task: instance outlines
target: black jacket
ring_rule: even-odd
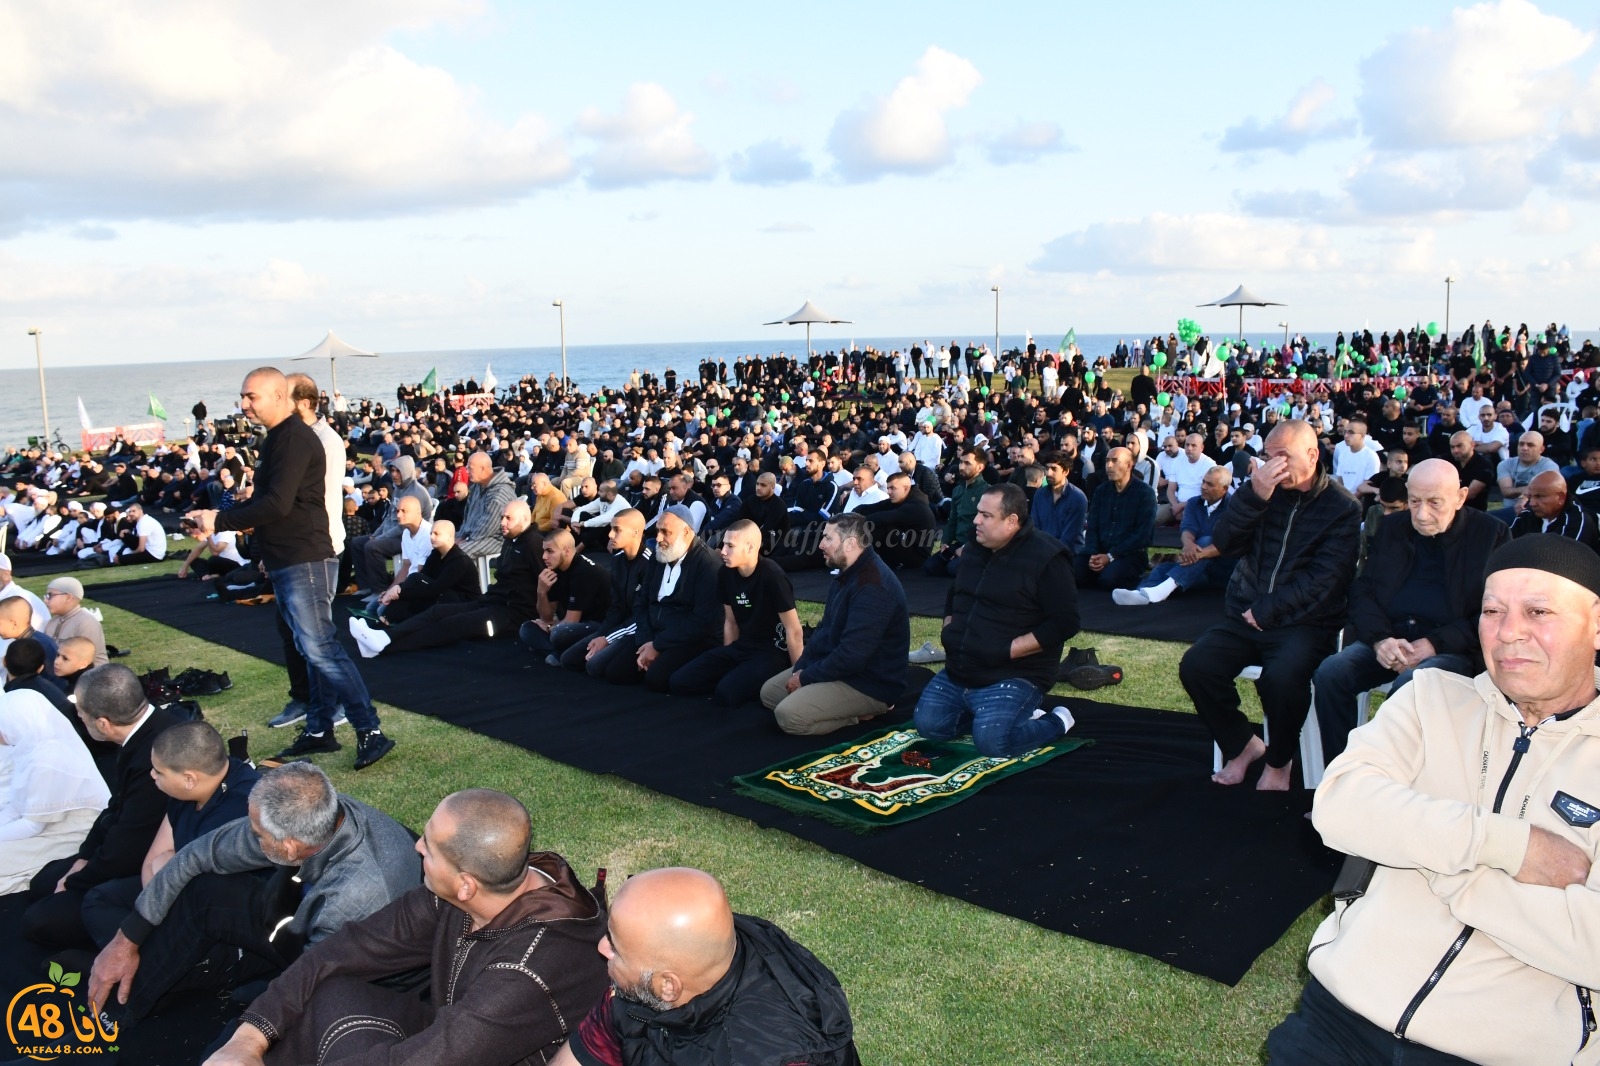
[[[423,566],[408,576],[401,586],[399,600],[420,607],[440,603],[448,604],[466,602],[476,599],[480,594],[478,569],[474,560],[452,544],[448,552],[443,554],[436,548],[431,551]]]
[[[853,1042],[853,1027],[845,994],[834,974],[807,950],[766,920],[735,914],[736,952],[728,972],[715,985],[682,1007],[659,1013],[612,994],[610,1007],[625,1061],[631,1066],[693,1066],[717,1064],[753,1065],[803,1063],[813,1066],[858,1066],[860,1061]]]
[[[1596,517],[1574,502],[1568,502],[1561,513],[1546,530],[1542,519],[1527,508],[1517,516],[1509,528],[1513,539],[1533,534],[1550,533],[1571,539],[1600,552],[1600,540]]]
[[[1235,620],[1249,610],[1262,630],[1288,625],[1343,626],[1347,612],[1347,596],[1356,568],[1361,522],[1361,508],[1346,489],[1320,469],[1311,488],[1305,492],[1278,487],[1264,502],[1248,480],[1234,494],[1214,529],[1213,544],[1223,556],[1240,558],[1226,591],[1225,610]]]
[[[1047,692],[1056,681],[1064,642],[1078,632],[1079,623],[1072,555],[1060,542],[1025,523],[1007,545],[993,552],[974,540],[963,549],[947,599],[946,615],[950,617],[940,637],[947,655],[945,672],[962,687],[983,687],[1019,677]],[[1012,639],[1031,633],[1042,647],[1038,653],[1018,659],[1010,657]]]
[[[495,579],[483,597],[487,601],[506,605],[529,621],[537,616],[537,584],[539,575],[543,569],[542,550],[543,540],[537,529],[531,526],[516,538],[505,538],[497,566]]]
[[[296,415],[291,415],[267,432],[255,465],[255,487],[251,499],[215,516],[216,531],[253,529],[267,571],[297,564],[334,559],[324,477],[326,453],[315,431]]]
[[[632,560],[620,551],[609,554],[605,560],[611,583],[610,607],[601,621],[601,634],[608,635],[630,624],[633,618],[634,607],[653,556],[653,548],[644,546]]]
[[[855,512],[871,520],[875,548],[886,563],[896,570],[921,564],[931,555],[939,524],[926,495],[917,488],[912,488],[904,502],[897,504],[889,500],[860,507]]]
[[[1425,635],[1439,653],[1467,655],[1481,665],[1481,646],[1476,628],[1483,593],[1485,565],[1490,554],[1511,537],[1510,526],[1484,513],[1463,506],[1447,531],[1437,537],[1444,553],[1446,586],[1440,591],[1454,619]],[[1370,645],[1395,635],[1386,605],[1405,583],[1415,556],[1417,538],[1408,510],[1382,517],[1368,552],[1366,564],[1349,592],[1349,623],[1357,640]]]
[[[98,817],[76,854],[87,862],[84,867],[66,878],[67,889],[85,890],[114,879],[138,876],[148,848],[167,813],[167,797],[157,789],[152,778],[150,754],[155,737],[178,720],[162,708],[153,708],[146,722],[122,745],[116,764],[116,778],[109,804]]]
[[[672,592],[664,601],[658,595],[666,565],[660,557],[659,547],[647,566],[635,603],[636,642],[640,646],[653,642],[658,651],[697,645],[711,646],[721,642],[724,612],[718,589],[718,573],[722,565],[720,557],[697,538],[680,562],[681,572]]]

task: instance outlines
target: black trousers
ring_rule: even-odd
[[[128,1018],[146,1017],[170,992],[204,988],[227,989],[245,981],[279,973],[294,959],[285,956],[269,938],[267,894],[269,881],[253,873],[199,875],[184,887],[164,921],[150,934],[140,948],[141,961],[126,1008]]]
[[[81,907],[82,922],[97,949],[103,949],[113,939],[121,924],[132,911],[142,888],[140,877],[134,876],[105,882],[90,889],[86,894]]]
[[[416,992],[397,992],[355,977],[337,976],[318,982],[301,1021],[266,1053],[264,1059],[268,1066],[292,1066],[313,1062],[332,1063],[359,1055],[374,1061],[384,1057],[381,1052],[423,1032],[434,1020],[435,1010]]]
[[[503,639],[517,639],[521,624],[529,618],[503,604],[480,601],[455,604],[437,604],[401,624],[387,629],[392,641],[386,651],[395,652],[445,646],[466,640]]]
[[[1266,1043],[1270,1066],[1470,1066],[1469,1061],[1425,1046],[1400,1039],[1347,1008],[1313,977],[1309,979],[1297,1010],[1269,1033]]]
[[[754,647],[737,644],[721,646],[702,653],[671,674],[669,688],[674,695],[694,695],[712,693],[717,701],[730,707],[759,702],[761,687],[768,679],[790,667],[789,654],[768,643]]]
[[[31,880],[27,895],[30,904],[23,913],[22,932],[27,939],[49,949],[59,949],[88,946],[92,941],[82,919],[82,906],[87,890],[67,889],[57,893],[54,888],[76,861],[76,855],[50,861]]]
[[[710,642],[698,643],[661,652],[647,671],[640,671],[637,665],[637,656],[640,643],[635,635],[629,635],[618,640],[604,664],[604,677],[612,684],[637,684],[642,681],[651,691],[668,692],[672,675],[701,653],[710,649]]]
[[[1282,626],[1259,632],[1239,619],[1228,618],[1210,629],[1185,652],[1180,663],[1180,681],[1228,760],[1241,754],[1254,732],[1242,710],[1235,676],[1246,666],[1261,665],[1263,674],[1256,684],[1270,732],[1266,762],[1277,769],[1292,761],[1298,749],[1298,739],[1310,706],[1312,676],[1322,660],[1335,651],[1337,629],[1307,626]]]

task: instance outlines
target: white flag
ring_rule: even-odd
[[[80,395],[77,400],[78,414],[82,430],[88,431],[93,428],[92,423]]]
[[[486,369],[485,374],[481,383],[481,389],[485,392],[492,392],[497,385],[497,380],[493,375],[491,366],[486,363]]]

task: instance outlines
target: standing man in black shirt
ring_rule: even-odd
[[[367,768],[392,750],[395,742],[384,734],[360,673],[338,640],[331,609],[340,565],[332,543],[325,476],[326,454],[319,436],[296,412],[285,375],[273,367],[252,370],[243,383],[240,404],[245,416],[268,429],[257,459],[252,499],[224,512],[204,510],[191,513],[201,534],[230,530],[251,530],[273,587],[276,605],[309,669],[312,699],[306,721],[295,741],[278,756],[288,759],[342,748],[333,735],[331,713],[340,704],[358,735],[355,769]]]
[[[700,654],[671,675],[669,686],[674,695],[713,693],[718,701],[730,707],[759,701],[762,684],[772,676],[792,667],[803,651],[803,637],[792,588],[785,572],[772,560],[761,557],[762,535],[760,528],[747,519],[736,522],[725,531],[720,552],[724,564],[718,575],[718,591],[724,610],[723,645]]]

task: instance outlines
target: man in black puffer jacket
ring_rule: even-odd
[[[948,598],[942,640],[947,656],[945,669],[926,686],[913,715],[916,729],[929,740],[947,740],[970,729],[976,749],[985,756],[1014,757],[1052,742],[1071,728],[1073,718],[1064,706],[1036,716],[1042,698],[1055,682],[1064,642],[1079,631],[1072,556],[1062,543],[1031,527],[1026,493],[1013,483],[994,486],[981,496],[974,522],[974,541],[962,552]]]
[[[1219,784],[1238,785],[1253,761],[1267,757],[1258,789],[1288,790],[1298,738],[1310,706],[1312,673],[1333,650],[1347,614],[1347,593],[1355,573],[1361,521],[1360,508],[1349,492],[1322,472],[1316,431],[1306,422],[1293,420],[1281,423],[1268,437],[1264,461],[1233,497],[1214,530],[1213,543],[1224,557],[1240,557],[1225,596],[1225,618],[1190,647],[1180,662],[1180,680],[1221,748],[1226,764],[1213,778]],[[1271,735],[1270,746],[1256,736],[1242,711],[1235,677],[1250,664],[1263,667],[1257,686]]]
[[[613,987],[578,1025],[567,1045],[551,1060],[553,1066],[694,1066],[716,1064],[806,1063],[810,1066],[859,1066],[848,1002],[836,977],[822,962],[768,921],[733,913],[719,882],[700,870],[679,868],[648,871],[630,878],[618,893],[610,915],[608,936],[599,943]]]

